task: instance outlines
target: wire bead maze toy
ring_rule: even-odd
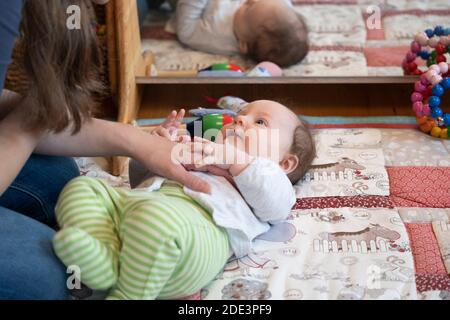
[[[448,76],[449,70],[449,65],[445,62],[441,62],[438,64],[434,64],[429,67],[429,69],[420,76],[420,80],[415,83],[414,90],[411,96],[412,108],[416,115],[417,122],[421,131],[428,133],[437,138],[447,139],[450,138],[450,113],[444,112],[441,107],[442,98],[446,90],[450,88],[450,77]]]
[[[446,54],[450,54],[450,28],[445,28],[441,26],[437,26],[433,29],[428,29],[417,34],[411,44],[410,49],[406,55],[402,63],[402,67],[405,75],[422,75],[425,71],[420,69],[417,63],[419,58],[426,61],[426,67],[444,62],[447,62]]]

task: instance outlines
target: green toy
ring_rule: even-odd
[[[209,114],[211,115],[206,115],[192,122],[187,124],[187,129],[190,134],[192,139],[194,136],[199,136],[203,138],[208,138],[213,142],[216,140],[217,134],[224,126],[233,122],[233,117],[226,114]]]

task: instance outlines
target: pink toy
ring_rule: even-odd
[[[247,73],[247,76],[252,77],[259,77],[264,76],[279,77],[283,75],[282,69],[277,65],[271,62],[262,62],[257,65],[257,66]]]

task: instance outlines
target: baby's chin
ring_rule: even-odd
[[[235,135],[230,135],[225,137],[221,136],[216,140],[216,143],[225,144],[227,144],[233,146],[237,149],[241,151],[248,152],[247,148],[246,147],[246,143],[243,138],[240,137]]]

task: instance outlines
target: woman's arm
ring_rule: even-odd
[[[0,196],[14,180],[35,148],[42,136],[43,132],[33,132],[27,131],[22,127],[24,114],[21,111],[19,107],[10,112],[2,119],[0,119]]]
[[[172,157],[172,149],[176,144],[164,138],[155,135],[151,135],[139,129],[132,126],[98,119],[92,119],[84,124],[80,132],[72,136],[70,128],[59,134],[48,134],[44,136],[37,146],[35,152],[40,154],[66,156],[125,156],[133,158],[156,174],[175,180],[194,190],[202,192],[209,192],[210,188],[207,183],[195,176],[187,172],[178,159]]]
[[[13,109],[16,106],[20,103],[21,99],[20,95],[14,92],[9,90],[3,89],[0,93],[0,120],[4,119]]]

